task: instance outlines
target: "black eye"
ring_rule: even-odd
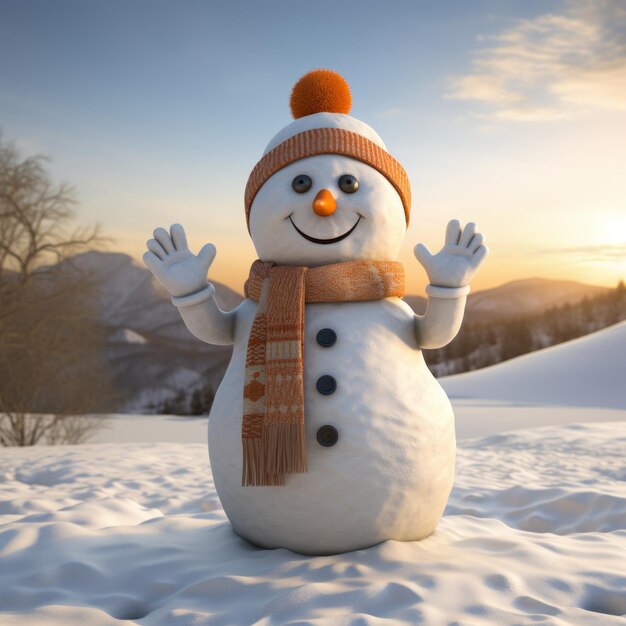
[[[352,175],[343,175],[338,179],[338,184],[341,190],[346,193],[352,193],[356,192],[359,188],[359,184],[357,179]]]
[[[311,188],[312,184],[312,180],[309,176],[305,175],[299,175],[294,178],[292,182],[292,189],[298,193],[305,193]]]

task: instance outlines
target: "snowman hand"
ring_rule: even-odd
[[[429,278],[431,285],[445,287],[463,287],[469,284],[474,275],[487,256],[489,251],[484,244],[484,236],[478,232],[474,223],[468,223],[463,229],[459,220],[451,220],[447,227],[444,246],[438,253],[434,254],[423,244],[418,244],[414,250],[415,256],[425,269]]]
[[[175,224],[170,227],[170,232],[161,227],[154,229],[154,238],[147,242],[148,251],[143,256],[144,263],[153,274],[164,286],[172,296],[179,297],[196,293],[207,286],[207,274],[216,254],[216,247],[212,244],[205,244],[196,257],[189,249],[184,228],[179,224]]]

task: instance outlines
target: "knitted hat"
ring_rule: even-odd
[[[324,69],[318,69],[305,74],[293,87],[290,102],[291,110],[295,121],[284,128],[270,141],[261,158],[251,172],[245,190],[245,201],[246,219],[249,227],[250,210],[256,194],[269,177],[284,167],[297,160],[320,154],[335,154],[347,156],[366,163],[384,175],[398,192],[403,204],[407,225],[409,221],[411,198],[410,183],[407,175],[401,164],[389,154],[383,141],[371,127],[348,114],[351,107],[351,96],[348,83],[338,73]]]

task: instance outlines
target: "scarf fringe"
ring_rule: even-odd
[[[243,459],[242,486],[281,486],[285,484],[286,474],[307,473],[306,441],[304,425],[299,423],[273,423],[263,426],[263,438],[246,438],[242,440],[243,446]]]
[[[285,476],[269,475],[266,471],[264,465],[265,457],[264,459],[263,440],[259,438],[245,438],[242,440],[243,446],[243,459],[242,486],[266,486],[275,485],[280,486],[285,484]]]
[[[264,426],[263,437],[266,443],[264,465],[268,474],[273,475],[282,475],[296,473],[305,473],[307,469],[304,423],[282,423],[274,422]]]

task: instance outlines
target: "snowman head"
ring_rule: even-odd
[[[246,214],[250,233],[259,259],[283,265],[316,266],[350,260],[394,260],[397,256],[407,227],[410,207],[410,186],[404,169],[388,152],[382,140],[371,127],[347,114],[351,104],[349,87],[341,76],[328,70],[316,70],[302,77],[294,87],[291,99],[291,107],[295,120],[273,137],[250,176],[246,189]]]

